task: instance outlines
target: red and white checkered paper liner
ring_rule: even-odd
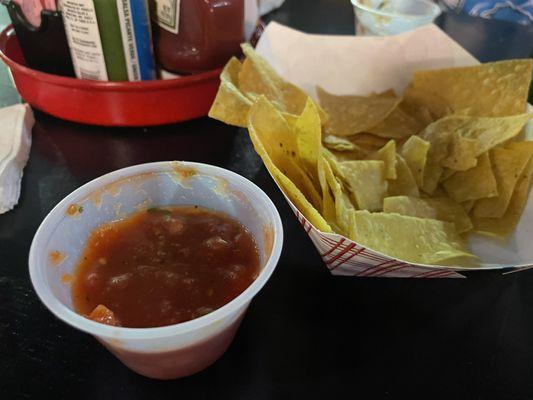
[[[321,232],[314,227],[292,203],[289,199],[285,197],[293,212],[319,252],[326,266],[333,275],[365,277],[410,278],[467,278],[454,268],[432,267],[409,263],[385,256],[363,246],[341,235]],[[522,271],[533,268],[533,264],[506,271],[503,275]]]

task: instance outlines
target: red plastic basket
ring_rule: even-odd
[[[22,98],[34,107],[57,117],[76,122],[108,126],[147,126],[173,123],[197,118],[206,115],[215,97],[219,84],[220,69],[175,79],[137,82],[107,82],[84,80],[54,75],[31,69],[26,66],[14,29],[10,25],[0,33],[0,57],[10,68],[14,82]]]

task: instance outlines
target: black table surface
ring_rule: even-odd
[[[234,128],[206,118],[179,124],[145,129],[113,129],[68,123],[37,112],[30,160],[25,170],[21,199],[16,209],[0,216],[0,398],[89,398],[93,399],[182,398],[204,399],[341,398],[397,398],[403,394],[417,398],[533,399],[533,271],[503,276],[497,272],[470,273],[469,279],[385,279],[334,277],[328,273],[322,261],[254,152],[245,130]],[[128,370],[93,338],[72,328],[53,317],[38,300],[28,277],[27,258],[32,237],[44,217],[61,198],[89,180],[116,169],[144,162],[178,159],[205,162],[231,169],[254,181],[270,196],[282,215],[285,232],[284,250],[274,275],[252,304],[232,345],[223,357],[211,367],[191,377],[170,381],[149,380]],[[437,23],[481,61],[530,57],[533,49],[533,29],[500,22],[444,14]],[[318,33],[353,34],[353,13],[347,0],[289,0],[268,18],[305,31]]]

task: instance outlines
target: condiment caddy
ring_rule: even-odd
[[[151,2],[152,29],[147,29],[150,25],[147,2],[124,1],[121,7],[117,6],[117,20],[121,23],[110,30],[112,13],[106,12],[110,5],[97,0],[59,0],[58,10],[41,10],[40,26],[31,23],[15,0],[0,0],[8,8],[13,24],[0,33],[0,57],[10,68],[14,82],[23,99],[32,106],[59,118],[81,123],[109,126],[147,126],[173,123],[193,119],[206,115],[214,99],[219,83],[220,68],[232,55],[237,54],[239,42],[245,39],[245,6],[256,5],[255,0],[235,0],[216,10],[212,1],[202,2],[179,0],[172,2],[177,30],[171,32],[161,22],[162,15],[158,7],[160,1]],[[152,38],[157,62],[173,74],[155,73],[152,54]],[[82,20],[74,15],[80,8],[88,10],[88,17]],[[263,28],[259,22],[251,38],[257,40]],[[79,43],[94,42],[90,52]],[[141,21],[141,29],[131,22],[136,18]],[[227,35],[218,34],[227,23]],[[186,23],[187,17],[195,20],[195,24]],[[121,48],[125,57],[118,57]],[[167,79],[152,79],[158,76]]]

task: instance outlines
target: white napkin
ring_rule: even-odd
[[[17,204],[20,193],[23,169],[27,162],[31,145],[31,133],[34,122],[33,112],[28,104],[19,104],[0,109],[0,214],[9,211]]]

